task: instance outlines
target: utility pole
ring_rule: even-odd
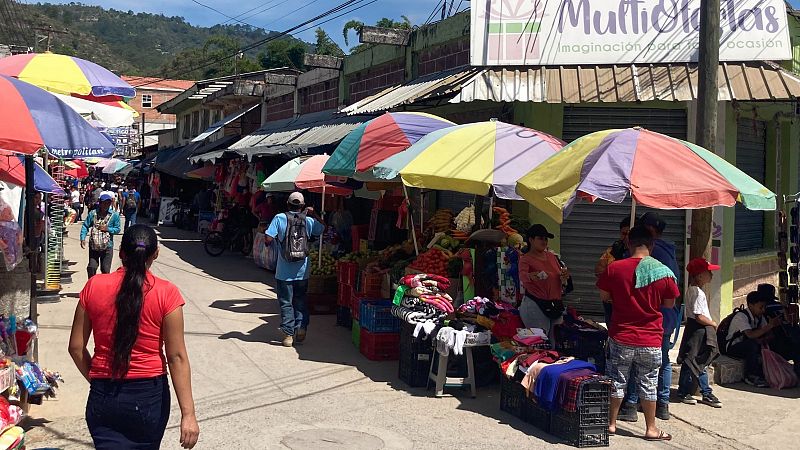
[[[37,31],[41,31],[47,33],[46,38],[46,51],[51,51],[51,47],[52,39],[54,34],[69,34],[69,30],[57,30],[50,26],[44,27],[34,27],[33,29]],[[38,46],[38,43],[42,41],[38,38],[41,37],[37,34],[35,41],[35,46]],[[37,51],[36,47],[34,50]]]
[[[720,2],[716,0],[703,0],[701,4],[700,15],[698,77],[698,90],[695,140],[698,145],[713,152],[716,150],[718,87],[719,48],[720,34]],[[712,208],[692,210],[691,221],[690,254],[691,258],[709,256],[713,215]]]

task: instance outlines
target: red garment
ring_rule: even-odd
[[[556,256],[553,252],[545,251],[546,260],[541,260],[534,257],[532,252],[524,253],[519,260],[519,276],[521,284],[528,293],[542,300],[560,300],[562,297],[561,269]],[[547,276],[544,280],[537,277],[540,272],[545,272]],[[532,279],[528,275],[532,275]]]
[[[635,270],[642,258],[628,258],[623,260],[619,260],[611,263],[597,281],[598,288],[611,294],[613,308],[609,336],[621,344],[638,347],[661,347],[663,332],[663,318],[660,308],[663,300],[676,298],[681,294],[673,278],[664,278],[638,289],[634,288],[635,282]]]
[[[166,374],[166,358],[163,352],[162,324],[164,317],[185,304],[177,287],[170,282],[154,276],[148,272],[144,288],[145,292],[139,327],[139,335],[131,353],[130,367],[125,379],[148,378]],[[115,300],[125,272],[123,267],[114,272],[96,275],[89,280],[81,292],[79,298],[79,303],[86,311],[91,322],[95,346],[89,377],[94,378],[111,378],[111,353],[116,312]]]
[[[508,311],[502,311],[494,321],[494,325],[491,330],[492,334],[499,339],[503,340],[506,339],[511,339],[517,332],[517,328],[524,328],[524,325],[519,315],[513,313]]]

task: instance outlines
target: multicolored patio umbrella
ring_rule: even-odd
[[[84,161],[80,160],[68,161],[68,162],[73,164],[77,167],[67,169],[64,171],[65,175],[70,176],[74,178],[81,179],[86,178],[89,174],[88,170]]]
[[[619,204],[630,194],[636,204],[663,209],[693,209],[717,206],[733,206],[738,201],[751,210],[774,210],[776,206],[775,194],[734,166],[715,154],[694,144],[640,128],[602,130],[580,138],[521,178],[516,190],[523,198],[559,223],[568,216],[577,199],[582,198],[592,201],[598,198]]]
[[[479,195],[488,195],[492,189],[497,197],[505,199],[522,199],[515,192],[515,184],[519,178],[564,147],[564,142],[548,134],[524,127],[493,120],[450,127],[432,132],[405,151],[377,165],[372,172],[388,176],[399,173],[405,185],[414,187],[446,190]]]
[[[102,173],[108,174],[112,174],[123,171],[126,168],[132,164],[125,161],[113,158],[108,160],[108,162],[102,166]],[[96,167],[100,166],[99,162]]]
[[[95,63],[72,56],[48,53],[32,53],[15,55],[0,59],[0,74],[14,77],[50,91],[68,95],[72,94],[91,95],[99,97],[111,95],[125,97],[134,97],[136,92],[132,86],[110,71]]]
[[[20,186],[26,186],[24,160],[20,155],[4,150],[0,150],[0,180]],[[53,178],[38,164],[34,164],[34,186],[36,190],[48,193],[65,194],[65,192]]]
[[[114,145],[94,128],[80,115],[53,95],[37,87],[11,77],[0,75],[0,128],[0,148],[24,154],[33,154],[45,146],[51,155],[66,158],[80,158],[90,156],[110,156],[114,150]]]
[[[329,159],[329,155],[316,155],[309,157],[301,157],[295,158],[287,162],[266,179],[262,184],[262,189],[269,191],[293,191],[299,189],[303,189],[315,192],[321,192],[325,191],[326,194],[349,195],[352,193],[352,189],[345,188],[332,185],[326,182],[325,176],[321,171],[322,168]]]
[[[415,112],[388,112],[359,126],[349,133],[337,147],[324,167],[323,172],[327,174],[341,176],[351,176],[359,172],[366,172],[376,164],[395,154],[405,150],[430,132],[455,125],[454,123],[434,115]]]
[[[82,95],[74,93],[70,96],[80,100],[86,100],[91,102],[100,104],[118,109],[121,109],[128,112],[135,118],[140,116],[136,110],[125,102],[125,98],[121,97],[122,96],[108,95],[99,97],[92,95]]]

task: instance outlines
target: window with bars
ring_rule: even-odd
[[[148,94],[143,94],[141,98],[142,108],[152,108],[153,106],[153,100],[152,95]]]

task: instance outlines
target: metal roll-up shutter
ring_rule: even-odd
[[[579,202],[561,227],[561,254],[573,277],[574,291],[565,298],[567,304],[574,307],[582,314],[593,316],[602,316],[602,307],[595,285],[594,268],[600,256],[619,236],[619,222],[630,215],[631,200],[627,199],[619,205],[603,201],[592,203]],[[568,142],[587,134],[601,130],[638,126],[686,140],[687,120],[685,109],[622,108],[597,108],[565,107],[564,116],[563,139]],[[685,210],[659,210],[658,212],[667,223],[664,240],[675,243],[679,268],[684,266],[686,215]],[[639,206],[637,210],[637,216],[651,209]]]
[[[747,119],[738,119],[737,126],[736,167],[764,185],[766,176],[766,122]],[[735,210],[735,222],[734,249],[735,253],[747,252],[763,248],[764,238],[765,216],[764,211],[751,211],[737,203]]]

